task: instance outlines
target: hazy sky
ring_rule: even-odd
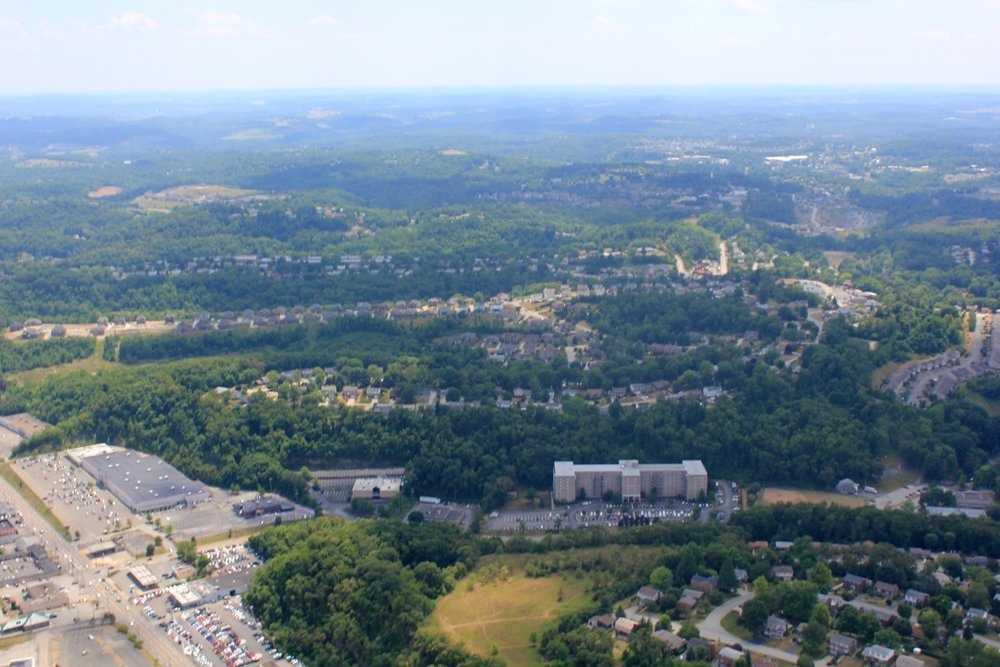
[[[207,2],[175,0],[0,0],[0,94],[52,92],[307,88],[357,86],[429,86],[755,84],[1000,84],[1000,0],[424,0],[251,0]]]

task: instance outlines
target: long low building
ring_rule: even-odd
[[[311,474],[316,484],[323,493],[334,500],[345,502],[351,499],[355,484],[359,480],[367,480],[384,479],[393,480],[401,484],[405,474],[405,468],[399,467],[381,468],[346,469],[334,470],[312,470]]]
[[[561,503],[570,503],[582,498],[602,498],[609,494],[624,501],[637,501],[641,499],[681,497],[694,501],[707,492],[708,473],[701,460],[688,460],[675,464],[641,464],[636,460],[622,460],[615,464],[576,464],[571,461],[558,461],[554,463],[553,478],[554,501]]]
[[[133,512],[139,513],[163,510],[179,506],[192,506],[209,499],[211,495],[206,486],[189,478],[172,466],[156,456],[126,449],[104,445],[95,445],[85,449],[71,450],[67,455],[110,491]]]

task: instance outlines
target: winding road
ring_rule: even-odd
[[[744,589],[740,594],[712,610],[704,620],[697,624],[701,637],[711,641],[717,641],[727,644],[740,644],[745,651],[775,658],[793,664],[798,660],[798,655],[793,653],[743,639],[727,631],[722,625],[722,619],[731,612],[753,598],[753,593]],[[822,667],[828,664],[827,659],[823,658],[814,662],[817,667]]]

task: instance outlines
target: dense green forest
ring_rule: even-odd
[[[317,667],[351,664],[375,667],[397,665],[397,659],[412,651],[419,664],[437,664],[443,656],[435,655],[431,662],[427,653],[456,651],[422,641],[412,648],[410,644],[418,627],[433,607],[433,600],[450,589],[477,557],[476,548],[453,527],[429,524],[415,526],[392,522],[354,521],[322,518],[269,530],[251,539],[250,546],[268,561],[255,575],[252,587],[246,598],[277,645]],[[491,665],[488,661],[469,662],[468,656],[461,656],[462,665]]]
[[[943,588],[916,567],[908,547],[940,548],[994,557],[1000,553],[1000,525],[990,519],[938,518],[928,521],[914,513],[802,505],[759,507],[735,517],[733,525],[657,525],[616,530],[594,529],[546,535],[542,540],[479,538],[442,525],[381,520],[346,521],[327,517],[271,528],[250,540],[250,545],[265,561],[245,597],[278,645],[314,665],[374,664],[493,666],[496,661],[472,657],[440,638],[417,631],[438,597],[452,590],[487,554],[530,553],[525,569],[528,576],[588,577],[591,600],[579,610],[543,625],[536,650],[551,664],[611,665],[612,642],[584,626],[589,615],[610,611],[641,586],[653,581],[665,594],[657,604],[658,612],[671,614],[682,589],[693,574],[717,576],[722,590],[736,589],[735,567],[744,568],[754,582],[755,600],[745,606],[744,620],[755,632],[770,613],[803,623],[815,617],[816,593],[828,590],[833,577],[849,572],[933,593],[932,610],[942,605],[944,619],[954,599],[973,605],[990,590],[976,582],[964,592],[955,586]],[[625,664],[679,665],[661,647],[639,633],[625,651]],[[996,658],[956,638],[933,643],[946,665],[959,666]],[[840,613],[836,628],[870,640],[899,641],[899,636],[882,632],[880,625],[857,613]],[[814,541],[865,544],[863,552],[850,552],[833,562],[832,569],[818,559],[825,547],[813,547]],[[795,543],[788,552],[751,552],[749,540],[778,538]],[[767,583],[772,564],[793,564],[797,580],[785,583]],[[979,570],[954,557],[941,563],[953,575],[974,577]],[[581,548],[614,545],[616,551]],[[895,627],[909,636],[909,624],[903,624]],[[643,545],[643,550],[627,550],[625,545]]]
[[[0,339],[0,373],[15,372],[65,363],[91,356],[96,348],[94,339],[78,338],[53,338],[55,339],[15,342]]]
[[[827,488],[843,477],[877,480],[883,456],[897,454],[934,481],[978,472],[1000,448],[997,422],[972,404],[952,400],[924,410],[905,407],[866,387],[875,356],[847,335],[849,326],[832,322],[823,344],[806,349],[800,374],[792,376],[752,360],[720,364],[719,375],[734,394],[710,408],[693,401],[663,402],[642,413],[613,406],[607,415],[580,400],[567,400],[561,413],[540,409],[502,410],[486,406],[455,411],[423,412],[395,411],[385,416],[319,405],[318,399],[296,402],[257,400],[244,407],[233,407],[225,399],[205,394],[214,387],[251,383],[268,369],[269,356],[180,362],[139,369],[122,368],[91,375],[80,373],[51,378],[31,386],[10,388],[0,399],[3,412],[28,410],[59,427],[44,440],[25,442],[22,452],[80,438],[119,443],[160,454],[199,479],[226,486],[278,490],[302,499],[307,485],[302,466],[325,466],[345,460],[407,465],[409,487],[416,493],[479,501],[489,510],[503,503],[508,490],[520,485],[544,489],[550,483],[552,460],[598,461],[631,458],[668,461],[700,457],[715,477],[796,483],[806,480]],[[292,355],[297,368],[301,361],[343,363],[338,370],[349,381],[365,379],[369,363],[384,363],[398,381],[466,378],[471,387],[538,381],[545,365],[503,367],[485,362],[480,354],[447,352],[393,367],[393,350],[408,345],[397,336],[376,336],[372,357],[354,356],[366,347],[360,339],[348,337],[346,344],[333,334],[329,339],[347,358]],[[140,350],[172,345],[177,338],[141,342]],[[294,348],[303,334],[290,329],[281,333]],[[225,335],[223,342],[258,341],[253,336]],[[394,324],[349,323],[343,326],[375,326],[391,333]],[[554,385],[559,374],[546,376]]]
[[[0,340],[0,414],[27,411],[56,426],[18,446],[17,456],[99,441],[158,454],[194,478],[225,488],[273,491],[314,506],[309,468],[405,465],[405,493],[473,503],[488,512],[551,485],[552,461],[703,460],[713,479],[829,489],[844,477],[872,485],[897,461],[929,484],[1000,490],[1000,382],[995,373],[978,376],[951,396],[918,409],[871,385],[892,364],[961,347],[973,308],[1000,310],[1000,150],[995,139],[998,96],[988,91],[775,90],[766,94],[726,91],[489,91],[272,94],[179,99],[11,98],[0,102],[0,326],[36,317],[49,322],[90,322],[117,315],[228,320],[221,328],[178,335],[108,336],[100,371],[14,374],[93,356],[95,339]],[[527,576],[588,576],[591,603],[538,629],[536,649],[554,667],[679,667],[643,628],[617,658],[608,636],[583,627],[588,614],[610,612],[641,585],[655,582],[667,592],[656,612],[671,615],[691,574],[718,575],[723,596],[733,590],[736,566],[758,581],[777,563],[794,565],[794,582],[764,584],[744,611],[753,634],[771,613],[807,624],[804,636],[835,627],[813,608],[816,592],[848,570],[932,593],[931,610],[951,635],[927,644],[942,667],[996,665],[997,655],[964,638],[950,603],[988,608],[996,587],[978,567],[946,556],[943,568],[974,581],[968,586],[939,585],[904,550],[913,547],[1000,558],[1000,526],[995,508],[979,519],[821,506],[757,506],[716,522],[557,532],[502,540],[388,517],[350,522],[326,517],[268,529],[250,541],[264,562],[246,597],[278,647],[315,666],[501,667],[418,630],[435,603],[488,555],[523,554]],[[444,405],[370,412],[343,406],[333,396],[347,385],[368,388],[411,408],[436,390]],[[326,323],[234,326],[242,310],[317,305]],[[849,612],[834,626],[865,639],[899,643],[910,626],[876,627],[873,617]],[[794,286],[794,278],[875,293],[861,306],[827,303]],[[406,300],[457,297],[476,303],[472,313],[415,317]],[[811,541],[869,544],[820,570]],[[749,540],[794,541],[787,552],[752,553]],[[489,314],[503,294],[523,298],[524,309]]]

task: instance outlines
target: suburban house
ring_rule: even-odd
[[[820,600],[826,603],[832,612],[835,612],[842,608],[845,603],[844,597],[834,594],[824,596],[820,595]]]
[[[731,667],[736,664],[737,661],[744,656],[743,652],[731,647],[726,646],[720,650],[718,656],[718,664],[722,667]]]
[[[713,655],[713,646],[706,640],[700,637],[696,637],[688,640],[688,649],[686,655],[689,660],[694,659],[699,659],[710,660]]]
[[[589,619],[587,624],[590,629],[610,629],[614,627],[615,617],[611,614],[594,615]]]
[[[699,602],[705,594],[701,591],[689,588],[685,588],[682,592],[682,597],[689,597]]]
[[[866,664],[872,667],[885,667],[892,664],[896,654],[894,650],[880,645],[869,645],[864,650],[862,654]]]
[[[828,639],[829,651],[831,655],[835,657],[852,655],[858,651],[858,641],[852,637],[837,633],[831,633]]]
[[[691,577],[690,586],[693,589],[701,591],[706,594],[714,592],[718,585],[718,578],[714,576],[704,576],[696,574]]]
[[[735,568],[734,571],[735,576],[738,583],[743,584],[748,583],[748,572],[744,569],[739,568]]]
[[[787,634],[791,627],[790,623],[781,617],[772,615],[768,617],[764,631],[764,635],[770,639],[779,639],[783,637]]]
[[[662,591],[652,586],[643,586],[636,593],[635,597],[640,603],[649,604],[658,602],[663,595]]]
[[[771,576],[778,581],[784,582],[791,581],[794,577],[794,570],[791,566],[785,565],[778,565],[771,568]]]
[[[666,630],[658,630],[653,633],[653,637],[663,642],[672,654],[677,655],[683,652],[687,644],[686,640]]]
[[[885,582],[881,581],[877,581],[875,584],[876,593],[881,597],[890,600],[896,599],[900,594],[900,588],[895,584]]]
[[[843,577],[843,585],[853,591],[857,593],[866,591],[873,584],[871,579],[853,574],[848,574]]]
[[[965,618],[967,622],[973,622],[978,621],[989,622],[989,614],[986,610],[978,608],[969,608],[966,613]]]
[[[614,623],[614,629],[616,636],[620,639],[626,639],[639,627],[640,623],[626,618],[617,618]]]
[[[683,596],[678,600],[677,605],[678,608],[687,613],[691,612],[698,604],[698,600],[692,597],[688,596]]]
[[[929,603],[930,597],[928,593],[912,589],[907,589],[904,596],[904,601],[908,604],[914,607],[924,607]]]

